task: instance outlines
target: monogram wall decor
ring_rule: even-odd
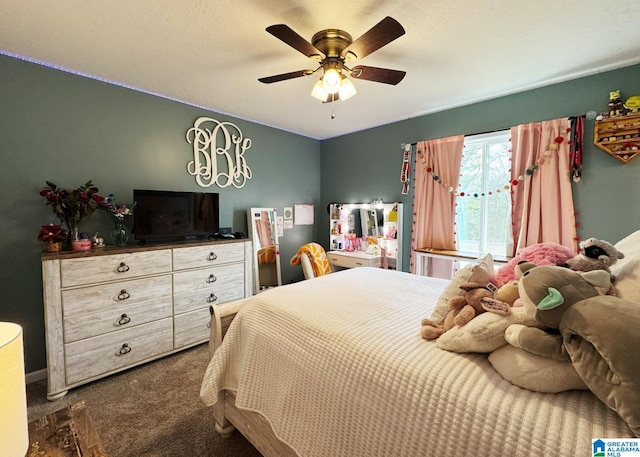
[[[186,136],[187,142],[193,145],[193,159],[187,163],[187,172],[194,177],[198,185],[202,187],[209,187],[214,184],[222,188],[232,185],[237,188],[242,188],[253,175],[248,165],[244,154],[252,145],[251,139],[244,137],[239,127],[229,122],[221,122],[209,117],[200,117],[194,122],[194,126],[187,131]]]

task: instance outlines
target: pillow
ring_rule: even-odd
[[[636,436],[640,438],[640,360],[640,315],[638,304],[611,296],[596,296],[574,304],[566,310],[563,317],[571,326],[565,326],[561,331],[565,347],[572,361],[574,367],[591,391],[604,403],[619,414],[627,423]]]
[[[611,272],[615,277],[615,285],[618,296],[632,302],[640,304],[640,229],[615,244],[616,249],[623,253],[625,257],[619,260],[610,267]]]
[[[442,349],[460,353],[490,353],[507,344],[504,336],[506,328],[512,324],[522,324],[528,326],[539,326],[533,317],[529,315],[524,307],[512,308],[509,314],[503,315],[487,312],[479,315],[463,326],[455,326],[446,332],[437,339],[437,346]]]
[[[435,322],[442,322],[449,310],[448,304],[450,299],[460,293],[460,285],[469,282],[478,282],[489,283],[491,277],[494,273],[494,266],[493,259],[490,253],[468,264],[456,273],[454,277],[440,296],[433,312],[429,318]]]
[[[625,254],[625,258],[620,260],[615,264],[611,266],[611,269],[618,268],[622,264],[623,264],[631,258],[640,258],[640,230],[637,230],[624,238],[615,244],[616,249]]]
[[[489,355],[489,361],[499,374],[506,380],[519,387],[533,391],[548,393],[556,393],[569,390],[589,390],[570,362],[557,360],[533,354],[522,349],[509,345],[505,345]]]

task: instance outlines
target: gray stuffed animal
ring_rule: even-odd
[[[539,266],[526,271],[519,282],[519,290],[525,309],[540,325],[553,330],[548,331],[535,327],[513,324],[506,329],[505,338],[509,344],[523,349],[533,354],[558,360],[570,361],[578,374],[590,390],[609,407],[618,413],[629,425],[636,437],[640,437],[640,317],[640,305],[614,296],[600,296],[597,287],[606,287],[609,275],[604,271],[598,270],[581,273],[557,266]]]
[[[616,249],[613,245],[606,241],[594,238],[590,238],[579,243],[581,252],[573,258],[566,261],[566,266],[573,270],[585,272],[595,270],[604,270],[610,273],[609,267],[614,264],[620,259],[624,259],[624,254]]]

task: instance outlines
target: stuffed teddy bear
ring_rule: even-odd
[[[570,361],[583,382],[596,396],[625,420],[635,435],[640,437],[640,343],[640,305],[611,295],[599,295],[597,287],[605,288],[610,281],[609,274],[603,270],[580,272],[558,266],[539,266],[525,272],[519,283],[520,296],[528,313],[549,331],[517,324],[510,325],[505,332],[505,338],[509,344],[540,356]]]
[[[581,250],[576,256],[566,261],[566,265],[572,270],[585,272],[595,270],[604,270],[610,273],[609,267],[614,264],[620,259],[624,259],[624,254],[616,249],[612,244],[606,241],[594,238],[590,238],[578,243]]]
[[[442,322],[438,322],[428,319],[423,319],[421,323],[421,336],[425,339],[432,340],[437,338],[455,326],[463,326],[480,314],[486,311],[505,314],[509,312],[509,305],[496,305],[492,303],[485,303],[483,299],[493,297],[493,292],[487,286],[487,284],[476,282],[467,282],[460,286],[461,291],[459,295],[451,298],[448,303],[449,311]]]
[[[518,300],[519,296],[518,284],[519,280],[513,280],[508,282],[502,286],[496,291],[494,295],[494,299],[504,302],[510,305],[510,306],[514,306],[514,303]]]
[[[444,350],[461,353],[490,353],[503,346],[507,345],[505,338],[505,330],[511,324],[518,323],[536,326],[535,320],[525,311],[524,307],[509,307],[509,301],[514,298],[510,282],[508,287],[504,286],[496,291],[494,297],[486,296],[481,299],[482,305],[499,310],[499,312],[488,312],[482,313],[461,327],[454,326],[442,334],[437,340],[437,346]],[[528,269],[536,266],[530,262],[523,261],[516,266],[516,272],[519,278]],[[507,291],[505,295],[499,294],[504,287]],[[521,299],[515,298],[514,305]]]
[[[513,280],[508,282],[496,290],[493,297],[489,298],[482,298],[485,303],[497,304],[500,303],[508,305],[510,307],[519,307],[523,305],[519,299],[518,280]]]
[[[518,288],[519,280],[526,271],[536,266],[535,263],[525,260],[521,260],[515,265],[514,270],[517,279],[512,280],[504,284],[496,290],[492,298],[483,298],[484,303],[503,303],[511,307],[523,307],[522,301],[519,298],[519,290]]]

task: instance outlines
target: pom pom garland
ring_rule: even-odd
[[[558,152],[560,144],[565,143],[565,137],[561,134],[554,138],[537,162],[526,168],[523,175],[519,175],[517,179],[512,179],[500,189],[500,188],[484,193],[467,193],[455,190],[453,186],[444,182],[439,175],[434,169],[432,165],[427,162],[426,155],[420,150],[417,151],[417,157],[423,169],[430,174],[433,180],[445,188],[448,192],[460,197],[472,197],[476,198],[500,194],[502,190],[507,191],[516,186],[522,181],[533,176],[534,172],[548,159]]]
[[[502,189],[498,188],[494,190],[486,192],[468,194],[464,192],[459,192],[454,190],[453,186],[447,184],[443,182],[439,175],[435,173],[431,167],[426,167],[426,171],[431,175],[432,179],[444,187],[446,187],[448,192],[461,197],[472,197],[476,198],[480,197],[491,196],[495,194],[500,194],[504,190],[510,190],[510,188],[518,185],[519,181],[523,181],[527,177],[531,177],[535,170],[539,168],[539,164],[533,164],[525,170],[525,174],[518,176],[518,179],[512,179],[509,183],[504,185]]]

